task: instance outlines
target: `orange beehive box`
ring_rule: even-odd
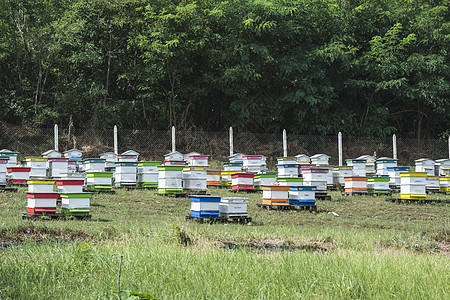
[[[367,193],[367,189],[365,188],[346,188],[345,191],[347,193]]]
[[[262,199],[262,204],[265,205],[283,206],[289,206],[289,201],[286,199]]]
[[[290,187],[288,186],[262,186],[262,190],[279,191],[289,191],[290,189]]]
[[[207,181],[207,186],[218,186],[220,185],[220,181]]]

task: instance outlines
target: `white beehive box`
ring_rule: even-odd
[[[315,195],[316,187],[312,186],[302,186],[298,187],[292,187],[289,192],[289,199],[292,200],[313,200],[315,199]]]
[[[400,193],[400,197],[404,199],[415,199],[426,198],[426,176],[427,176],[425,172],[411,172],[407,173],[400,173],[401,180]]]
[[[435,176],[435,164],[434,160],[423,158],[421,159],[415,160],[415,171],[418,172],[423,172],[427,173],[428,176]]]
[[[6,185],[6,181],[7,181],[6,177],[7,169],[8,158],[6,157],[0,157],[0,185]]]
[[[379,175],[388,175],[387,167],[397,167],[397,159],[388,158],[386,157],[381,157],[383,158],[379,158],[376,162],[376,174]]]
[[[325,154],[316,154],[310,157],[311,161],[311,164],[315,164],[317,166],[325,166],[329,165],[329,158],[331,157]]]
[[[113,152],[107,152],[100,154],[99,158],[100,157],[101,159],[105,159],[105,167],[106,167],[110,168],[115,166],[115,162],[117,161],[117,155]]]
[[[244,185],[253,185],[254,183],[254,177],[247,176],[245,176],[249,174],[241,173],[236,173],[238,174],[234,174],[231,176],[232,180],[231,179],[232,183],[233,186]]]
[[[56,212],[56,205],[57,199],[60,195],[57,193],[27,193],[27,208],[34,208],[38,207],[53,208]]]
[[[329,171],[328,169],[318,168],[305,168],[302,170],[302,174],[304,181],[325,181],[326,184],[327,182],[327,180]]]
[[[390,180],[389,184],[392,186],[400,186],[401,182],[400,181],[400,173],[408,172],[410,171],[410,167],[401,166],[399,167],[388,167],[387,169]]]
[[[289,191],[287,190],[263,190],[263,198],[266,199],[288,199],[289,195]]]
[[[235,154],[234,154],[228,157],[230,163],[243,163],[243,157],[246,156],[245,154],[241,153],[237,153]]]
[[[60,195],[61,199],[61,207],[65,209],[90,209],[90,202],[92,194],[93,193],[89,193],[81,192],[83,193],[66,194],[62,194]]]
[[[299,173],[297,164],[279,164],[277,165],[278,173],[278,177],[298,177]]]
[[[253,167],[259,167],[266,164],[266,157],[262,155],[246,155],[244,156],[243,157],[243,166],[244,168]]]
[[[446,171],[450,169],[450,159],[445,159],[445,158],[443,159],[439,159],[435,161],[435,174],[438,176],[444,176],[448,175]]]
[[[311,162],[311,160],[309,156],[304,154],[300,154],[295,156],[296,162],[299,164],[310,164]]]
[[[133,150],[128,150],[124,152],[120,155],[133,155],[137,157],[140,155],[139,153]]]
[[[159,176],[158,181],[158,188],[161,189],[169,189],[167,188],[176,189],[182,189],[183,187],[183,183],[182,178],[160,178]]]
[[[82,159],[82,157],[83,151],[78,149],[70,149],[72,150],[68,150],[63,153],[65,158],[68,158],[72,160],[76,160],[78,161]]]
[[[427,176],[426,183],[426,189],[429,190],[434,191],[438,191],[440,187],[440,180],[438,176]]]
[[[192,156],[200,156],[203,154],[196,152],[188,152],[190,153],[183,154],[183,160],[186,161],[187,164],[189,161],[189,157]]]
[[[188,158],[188,165],[191,166],[198,167],[196,166],[202,167],[206,167],[208,166],[208,162],[209,156],[203,155],[190,155]]]
[[[83,161],[83,170],[87,172],[105,172],[106,162],[106,160],[101,158],[88,158]]]
[[[62,177],[67,176],[69,163],[69,158],[50,158],[48,159],[49,163],[49,176],[52,177]]]
[[[164,160],[167,161],[184,161],[183,158],[183,154],[177,151],[169,153],[165,155],[164,156]]]
[[[243,216],[247,216],[248,214],[247,210],[248,198],[238,197],[223,197],[220,202],[219,205],[219,212],[220,216],[227,217],[231,215],[238,216],[236,215]]]
[[[344,178],[353,176],[353,172],[352,167],[348,166],[339,166],[333,168],[333,184],[345,185],[344,184]]]
[[[345,189],[358,189],[362,188],[366,189],[367,187],[367,180],[349,180],[345,181]]]
[[[54,185],[55,181],[53,180],[29,180],[27,181],[28,187],[28,192],[31,193],[53,193],[54,191]]]
[[[366,175],[366,160],[362,159],[347,159],[346,162],[347,166],[351,166],[353,171],[353,175],[350,176],[358,176],[365,177]]]
[[[82,193],[83,191],[84,183],[85,183],[84,179],[58,179],[60,180],[56,180],[57,192],[66,194],[69,193]]]
[[[307,180],[309,181],[304,180],[303,182],[303,186],[315,186],[317,189],[317,191],[326,191],[327,189],[327,182],[325,181],[313,181]]]
[[[43,157],[50,158],[61,158],[62,156],[63,155],[59,152],[53,149],[49,150],[41,154]]]

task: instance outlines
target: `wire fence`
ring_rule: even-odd
[[[0,148],[4,148],[19,152],[19,159],[28,156],[38,156],[50,149],[54,149],[54,128],[38,128],[34,129],[21,127],[3,127],[0,132]],[[171,131],[137,130],[118,129],[118,141],[119,153],[130,149],[140,152],[140,160],[162,160],[164,155],[171,151]],[[212,160],[226,161],[229,154],[229,132],[207,132],[198,130],[176,131],[176,150],[182,153],[197,152],[210,156]],[[85,158],[97,157],[104,152],[114,151],[114,137],[113,130],[77,129],[68,130],[60,128],[58,142],[60,152],[74,148],[82,150]],[[283,156],[282,134],[235,132],[234,137],[234,153],[257,154],[268,156],[268,165],[274,165],[276,157]],[[415,159],[426,157],[431,159],[448,158],[448,141],[433,139],[422,140],[397,138],[397,146],[399,165],[413,165]],[[288,142],[288,155],[295,155],[300,154],[313,155],[319,153],[330,155],[330,164],[338,165],[338,143],[337,136],[290,135],[287,136]],[[392,157],[392,139],[383,139],[343,136],[343,159],[356,157],[367,154],[379,157]]]

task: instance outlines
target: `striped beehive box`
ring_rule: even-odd
[[[203,191],[207,189],[207,167],[205,166],[189,166],[184,168],[182,173],[183,179],[183,189],[187,190],[198,191]]]
[[[426,191],[433,192],[438,192],[440,189],[440,177],[438,176],[427,176],[426,181]]]
[[[303,185],[308,186],[315,186],[317,187],[317,191],[326,191],[327,189],[327,184],[329,169],[313,167],[308,167],[310,168],[302,168],[303,184]]]
[[[209,156],[205,155],[190,155],[188,158],[188,166],[197,167],[206,167],[208,166],[208,162]]]
[[[53,192],[51,193],[27,193],[27,214],[33,214],[31,215],[42,214],[56,214],[57,199],[59,198],[59,194]]]
[[[406,172],[400,174],[401,182],[400,191],[400,195],[401,199],[421,199],[426,198],[426,181],[427,173],[423,172]]]
[[[85,192],[79,193],[64,193],[60,194],[61,202],[61,211],[63,214],[80,215],[90,215],[90,205],[92,194],[93,193]]]
[[[371,176],[373,177],[368,177],[367,184],[367,191],[370,193],[382,194],[386,194],[390,193],[390,189],[389,184],[390,180],[389,176]]]
[[[7,179],[9,184],[16,185],[26,185],[28,180],[30,179],[29,175],[31,170],[31,168],[27,167],[8,167],[7,170]]]
[[[400,181],[400,173],[410,172],[410,167],[406,166],[401,166],[399,167],[388,167],[387,169],[390,180],[389,185],[395,187],[400,187],[401,182]]]
[[[368,178],[366,177],[346,177],[344,178],[345,184],[345,193],[353,194],[356,193],[367,193],[367,184]]]
[[[148,162],[140,161],[142,162],[138,162],[137,175],[137,182],[139,186],[144,187],[157,187],[158,185],[158,166],[161,165],[161,162],[155,161],[146,161]]]
[[[19,153],[7,149],[4,149],[0,150],[0,156],[8,158],[7,167],[13,167],[17,166],[17,158]]]
[[[207,186],[220,186],[221,175],[221,171],[219,170],[207,170]]]
[[[289,206],[289,193],[290,187],[286,186],[270,185],[272,186],[263,186],[262,188],[263,192],[262,203],[263,205],[284,206]]]
[[[49,165],[49,177],[54,178],[58,178],[67,176],[69,163],[69,158],[50,158],[48,159]]]
[[[221,198],[216,196],[204,195],[191,195],[190,198],[191,204],[191,208],[190,212],[192,217],[201,218],[218,218],[220,214],[219,210],[219,206]]]
[[[172,193],[181,193],[183,190],[183,184],[182,180],[183,176],[183,166],[171,165],[163,165],[158,167],[158,192],[163,194]]]
[[[138,162],[116,162],[115,165],[115,173],[114,171],[115,185],[117,187],[132,186],[136,186],[137,180],[137,170]]]
[[[248,173],[254,173],[254,174],[258,173],[262,173],[266,171],[267,170],[266,165],[266,157],[262,155],[246,155],[242,157],[243,159],[243,171],[247,172]]]
[[[257,190],[262,190],[262,186],[266,185],[267,186],[275,184],[277,181],[277,174],[275,173],[265,173],[263,174],[256,174],[254,177],[254,188]]]
[[[397,160],[395,159],[383,157],[381,158],[379,158],[376,162],[376,175],[388,175],[388,173],[387,168],[392,167],[397,167]]]
[[[112,183],[114,174],[111,172],[86,172],[86,189],[90,191],[108,191],[112,189]]]
[[[292,186],[294,187],[290,187],[289,194],[289,204],[292,205],[302,205],[300,206],[309,205],[315,205],[316,202],[315,197],[316,187],[314,186]]]
[[[351,166],[335,166],[337,167],[333,167],[333,173],[332,171],[333,177],[333,184],[343,186],[345,183],[344,178],[346,177],[350,177],[353,175],[353,171]]]
[[[23,166],[31,168],[30,174],[30,178],[38,178],[42,179],[47,177],[47,164],[48,158],[40,157],[26,157],[25,160],[25,165]]]
[[[450,176],[446,177],[440,177],[440,182],[439,180],[440,187],[440,191],[445,192],[450,192]]]
[[[7,183],[7,169],[8,157],[6,157],[0,156],[0,186],[5,186]]]
[[[246,173],[236,173],[231,175],[232,183],[232,189],[233,191],[242,190],[254,190],[254,174]]]
[[[283,186],[287,186],[291,187],[296,186],[302,186],[303,184],[303,178],[299,177],[295,178],[277,178],[276,181],[278,185]]]
[[[228,218],[233,217],[247,217],[248,215],[247,208],[248,198],[238,197],[222,197],[219,204],[219,213],[220,217]]]
[[[222,185],[231,186],[232,184],[232,180],[231,175],[238,173],[235,171],[222,171],[221,174],[221,183]]]
[[[59,179],[55,181],[58,193],[63,194],[78,193],[82,193],[84,188],[85,180],[80,178],[81,179]]]

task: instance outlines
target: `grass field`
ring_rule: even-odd
[[[190,205],[189,199],[157,196],[154,191],[140,190],[127,191],[119,190],[116,195],[98,194],[92,200],[92,221],[24,221],[19,217],[26,209],[25,188],[16,193],[1,193],[0,199],[0,299],[116,299],[119,263],[122,254],[121,289],[147,293],[159,299],[300,299],[450,299],[450,204],[400,205],[384,201],[384,197],[345,197],[332,191],[333,201],[318,201],[319,212],[315,213],[304,211],[268,211],[255,206],[261,201],[261,194],[249,194],[249,213],[253,220],[250,225],[227,224],[200,224],[184,221]],[[212,189],[211,194],[237,196],[225,190]],[[450,199],[450,196],[437,195],[436,197]]]

